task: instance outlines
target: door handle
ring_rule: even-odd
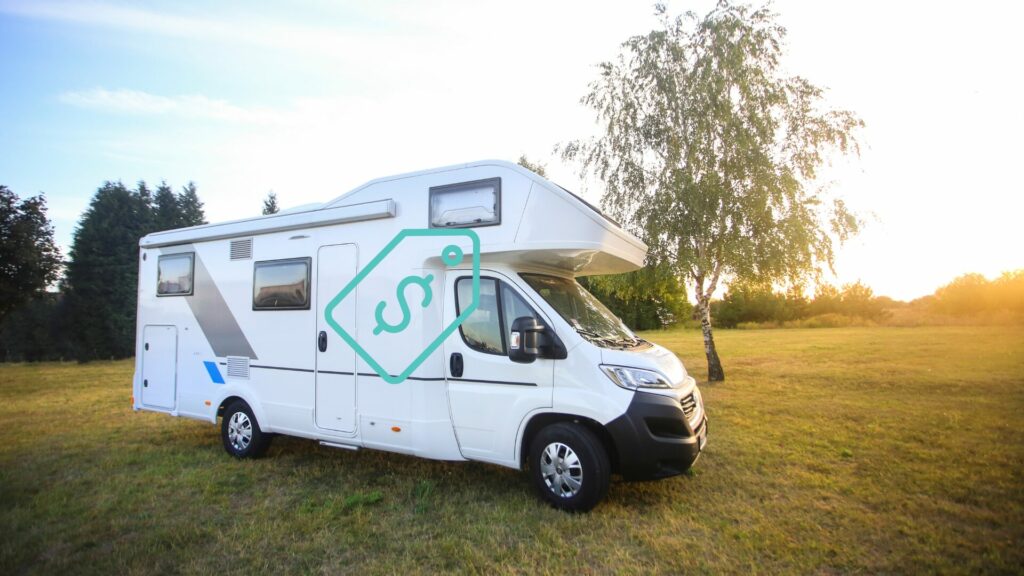
[[[320,352],[325,352],[327,349],[327,335],[326,331],[320,331],[318,337],[318,348]]]
[[[462,377],[464,368],[464,362],[461,353],[452,353],[450,359],[450,373],[452,377],[458,378]]]

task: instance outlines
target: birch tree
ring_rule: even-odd
[[[726,377],[714,343],[710,302],[718,286],[727,280],[790,283],[814,276],[833,263],[835,245],[858,231],[858,219],[819,183],[818,173],[833,152],[858,153],[854,132],[864,124],[853,112],[825,108],[823,90],[802,77],[787,75],[782,68],[785,31],[771,10],[721,2],[702,19],[691,13],[672,18],[663,5],[655,6],[662,28],[626,40],[617,59],[599,65],[600,74],[581,102],[596,112],[600,133],[592,139],[570,142],[561,148],[564,158],[578,162],[582,172],[597,177],[604,184],[603,207],[642,238],[650,247],[648,264],[668,264],[691,285],[700,320],[707,359],[709,381],[722,381]]]

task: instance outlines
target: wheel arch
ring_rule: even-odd
[[[577,423],[591,430],[598,438],[607,452],[612,472],[619,472],[619,456],[614,440],[604,425],[597,421],[587,417],[572,414],[556,412],[545,412],[532,415],[521,428],[518,455],[519,468],[524,470],[529,454],[529,446],[536,434],[549,425],[561,422]]]
[[[226,407],[237,401],[243,401],[252,408],[251,404],[246,399],[239,395],[235,394],[236,395],[230,395],[222,399],[219,404],[216,411],[216,417],[223,417]]]
[[[234,389],[236,390],[225,390],[223,395],[216,405],[216,409],[213,413],[213,422],[216,423],[217,418],[222,417],[226,408],[236,401],[243,401],[248,405],[262,430],[268,433],[273,432],[272,428],[268,420],[261,404],[258,399],[249,394],[245,394],[242,390]]]

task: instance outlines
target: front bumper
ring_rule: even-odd
[[[644,392],[636,392],[626,412],[608,424],[606,428],[615,443],[618,459],[618,472],[627,480],[653,480],[678,475],[689,469],[699,456],[706,443],[708,424],[702,409],[699,421],[692,426],[685,417],[679,401],[673,398]]]

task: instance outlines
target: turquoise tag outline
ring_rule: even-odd
[[[325,322],[386,382],[390,384],[398,384],[405,381],[411,373],[431,355],[477,308],[479,300],[480,261],[479,238],[474,231],[467,229],[452,230],[448,229],[403,229],[325,306]],[[406,369],[396,376],[390,374],[349,334],[333,319],[332,314],[334,310],[376,266],[407,237],[456,237],[461,236],[471,239],[472,245],[472,301],[449,326],[418,355]],[[447,254],[441,254],[442,261],[450,266],[459,262],[450,262]]]

